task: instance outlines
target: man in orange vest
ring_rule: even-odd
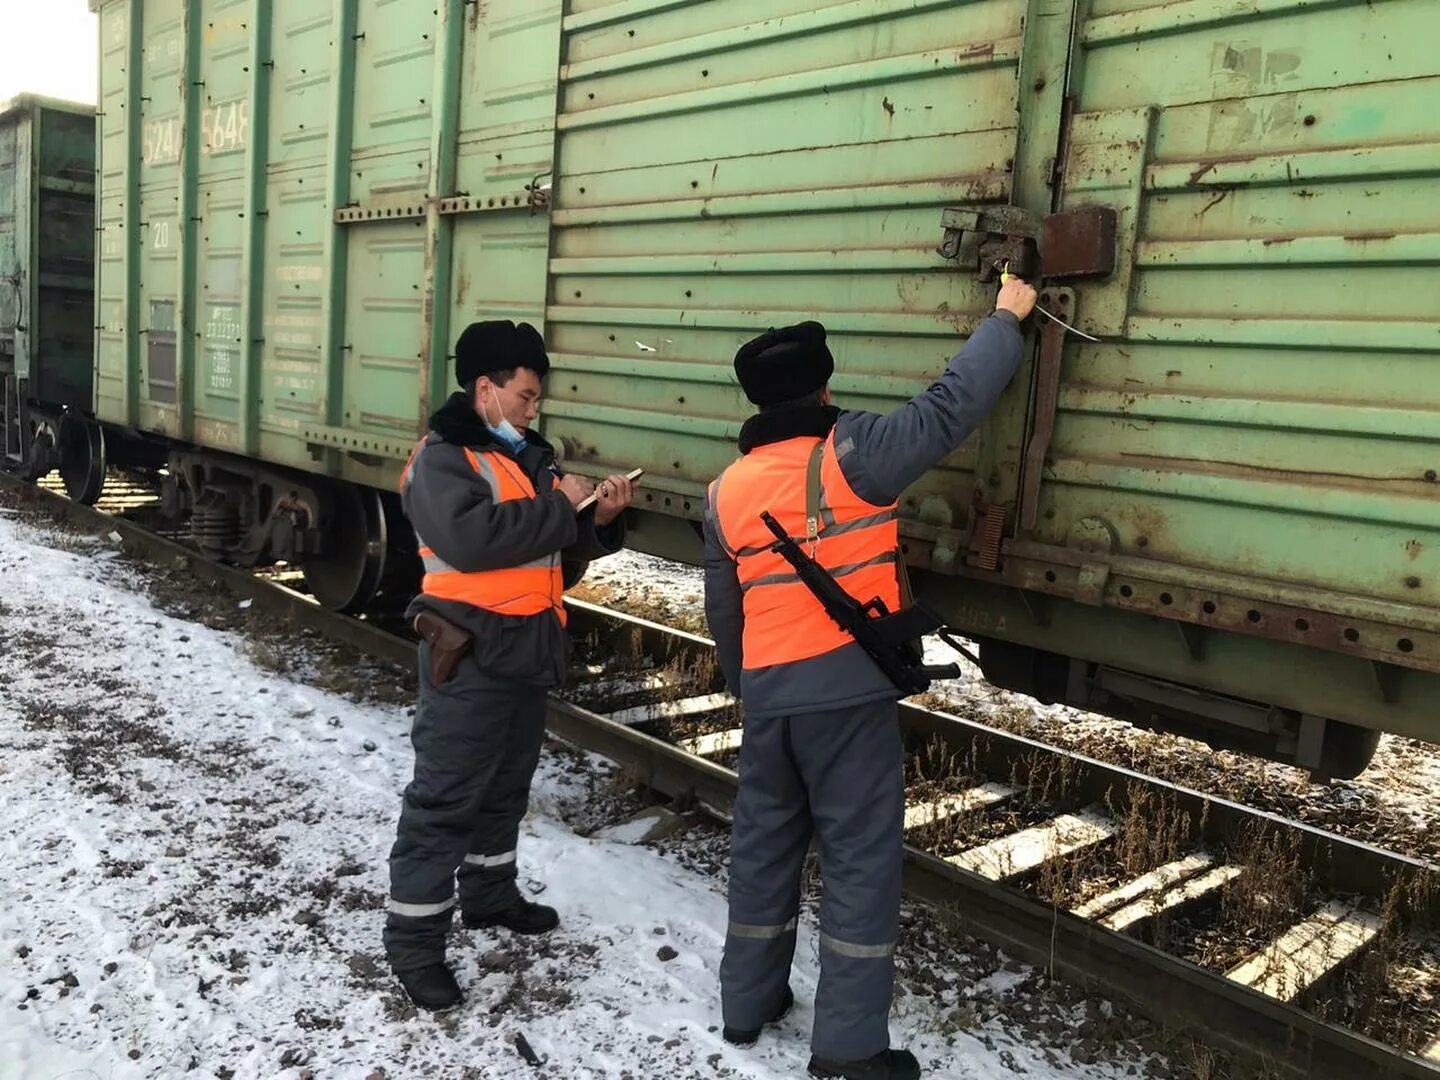
[[[565,585],[579,579],[588,560],[618,551],[623,541],[622,513],[632,499],[631,483],[622,475],[603,481],[590,508],[576,510],[592,491],[590,482],[559,471],[551,446],[528,426],[535,420],[549,361],[540,334],[527,324],[497,321],[469,325],[456,344],[456,378],[462,387],[429,419],[430,432],[413,453],[400,482],[404,511],[415,529],[425,570],[421,592],[407,613],[422,633],[419,701],[413,726],[414,777],[406,789],[390,862],[391,887],[383,941],[392,967],[415,1004],[434,1011],[457,1005],[463,997],[445,958],[445,938],[457,900],[465,926],[545,933],[559,924],[556,910],[525,900],[516,886],[517,839],[545,729],[547,691],[563,681],[569,656],[562,596]]]
[[[1013,278],[1001,290],[996,307],[931,387],[888,416],[839,410],[831,405],[828,384],[834,365],[822,325],[811,322],[768,332],[741,347],[734,364],[742,389],[759,410],[740,430],[740,457],[710,486],[704,519],[706,612],[727,682],[743,701],[745,717],[732,838],[728,931],[721,971],[725,1039],[746,1046],[788,1011],[794,999],[787,984],[796,940],[802,866],[813,833],[818,834],[823,882],[819,942],[821,967],[812,1037],[811,1076],[863,1080],[912,1080],[921,1074],[913,1054],[890,1048],[888,1027],[901,890],[904,798],[896,687],[850,634],[838,628],[784,559],[770,550],[774,537],[760,518],[766,511],[858,601],[881,598],[892,613],[901,607],[897,505],[901,492],[950,453],[980,424],[1014,374],[1022,356],[1021,322],[1035,305],[1035,289]]]

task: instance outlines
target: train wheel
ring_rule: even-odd
[[[324,527],[328,543],[325,555],[307,560],[303,565],[305,580],[316,600],[327,608],[353,614],[364,610],[373,598],[384,575],[388,551],[389,527],[380,492],[345,483],[334,488],[329,521]]]
[[[61,418],[59,425],[59,468],[67,495],[74,501],[92,506],[100,496],[106,474],[106,448],[104,432],[99,424],[75,413],[67,412]]]
[[[369,610],[372,615],[382,614],[398,617],[421,588],[422,570],[415,535],[404,516],[399,497],[388,493],[380,493],[386,521],[387,549],[382,578]]]
[[[1369,765],[1378,747],[1381,734],[1378,730],[1363,728],[1344,722],[1329,720],[1326,725],[1319,765],[1312,770],[1316,780],[1349,780],[1359,776]]]

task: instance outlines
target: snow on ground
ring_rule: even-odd
[[[522,880],[564,913],[563,930],[539,940],[456,931],[450,953],[470,997],[464,1008],[438,1019],[410,1010],[385,970],[379,946],[386,855],[410,761],[406,707],[355,703],[257,667],[244,637],[169,617],[144,596],[145,577],[103,541],[34,530],[19,513],[0,514],[0,989],[0,1080],[167,1077],[486,1077],[775,1078],[802,1075],[816,973],[812,922],[802,938],[794,983],[801,1004],[782,1028],[750,1053],[725,1046],[718,1033],[717,975],[725,916],[722,879],[666,852],[578,831],[568,823],[605,780],[602,768],[562,749],[547,749],[521,840]],[[1145,1057],[1093,1065],[1094,1044],[1059,1053],[1027,1033],[1031,1003],[1011,1006],[1005,996],[1028,977],[1012,962],[985,981],[966,975],[959,955],[927,972],[929,987],[901,995],[892,1029],[938,1077],[1105,1078],[1151,1074]],[[1061,1046],[1111,1016],[1108,1002],[1084,1001],[1057,1025]],[[544,1065],[526,1066],[517,1035]]]

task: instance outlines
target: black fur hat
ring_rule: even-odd
[[[529,323],[514,324],[510,319],[472,323],[464,330],[456,344],[455,371],[456,380],[463,388],[482,375],[523,367],[544,378],[550,367],[543,338]]]
[[[747,397],[753,404],[762,407],[784,403],[817,391],[827,384],[834,370],[833,357],[826,344],[826,331],[820,322],[806,321],[793,326],[770,330],[742,346],[735,358],[734,364],[737,377]]]

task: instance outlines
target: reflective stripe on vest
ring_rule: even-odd
[[[461,602],[501,615],[530,616],[553,610],[563,626],[567,620],[563,602],[563,573],[559,551],[513,567],[473,572],[461,572],[441,559],[416,531],[424,572],[422,594],[438,599]],[[522,468],[512,459],[497,451],[475,451],[464,447],[467,461],[486,484],[496,503],[537,497],[536,489]],[[428,437],[413,452],[403,473],[400,488],[403,493],[412,481],[418,458],[431,441]],[[552,486],[558,486],[558,481],[552,477]]]
[[[806,474],[818,439],[803,437],[756,448],[734,463],[710,487],[706,510],[717,538],[736,565],[743,596],[743,667],[748,670],[814,658],[854,642],[830,618],[783,558],[769,549],[774,539],[759,517],[767,509],[802,547],[806,547]],[[832,434],[824,442],[820,468],[819,531],[813,556],[862,604],[878,597],[892,613],[900,608],[897,505],[877,506],[859,499],[843,475]]]

